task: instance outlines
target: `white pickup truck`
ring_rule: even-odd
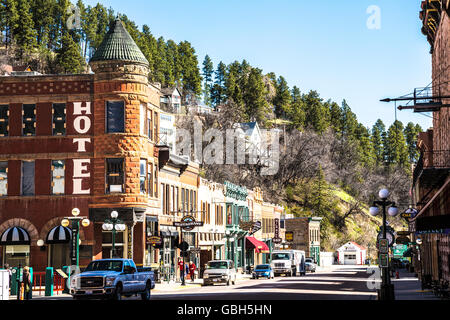
[[[121,300],[122,296],[130,296],[140,294],[143,300],[150,300],[151,291],[155,286],[154,275],[153,271],[138,270],[132,259],[101,259],[92,261],[83,272],[72,277],[70,283],[70,292],[74,299],[93,298],[109,298],[117,300]]]

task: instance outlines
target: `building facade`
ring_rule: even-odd
[[[90,226],[80,228],[80,267],[92,260],[112,255],[111,232],[102,230],[102,224],[109,218],[112,211],[117,211],[121,220],[126,224],[126,230],[117,234],[115,256],[133,258],[139,266],[144,264],[146,251],[145,238],[147,217],[157,217],[159,212],[158,187],[158,150],[155,146],[159,131],[158,119],[160,94],[157,88],[148,83],[148,62],[136,45],[120,20],[116,20],[90,62],[94,74],[74,75],[41,75],[0,77],[0,176],[0,230],[1,262],[13,265],[32,265],[38,272],[48,266],[60,267],[67,264],[68,245],[70,234],[59,228],[64,217],[71,216],[72,208],[79,208],[81,215],[90,219]],[[145,121],[140,124],[141,113],[145,113]],[[44,246],[38,247],[38,240],[44,240]],[[55,238],[56,227],[61,237]]]
[[[201,178],[199,178],[199,186],[198,190],[199,194],[198,202],[199,214],[199,220],[203,222],[203,226],[198,228],[200,255],[199,267],[202,275],[206,265],[207,261],[225,259],[225,244],[226,240],[225,235],[225,207],[226,203],[225,200],[224,185]]]
[[[450,96],[450,1],[422,1],[422,9],[420,16],[423,22],[422,32],[426,35],[431,46],[432,62],[432,75],[433,79],[432,88],[428,88],[434,98],[414,105],[415,112],[425,108],[433,113],[433,128],[419,134],[417,145],[420,151],[420,158],[415,167],[413,175],[413,197],[418,213],[410,219],[410,229],[412,240],[418,244],[411,248],[413,255],[414,267],[421,278],[427,278],[431,280],[450,280],[450,124],[448,120],[450,116],[450,99],[444,97]]]
[[[322,218],[318,217],[301,217],[299,218],[291,218],[285,220],[285,224],[286,232],[291,232],[293,236],[292,242],[287,242],[289,248],[296,250],[303,250],[308,257],[312,257],[319,266],[320,264],[320,225]]]

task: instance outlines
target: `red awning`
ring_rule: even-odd
[[[246,249],[252,249],[254,248],[256,253],[260,253],[262,251],[269,251],[269,247],[264,242],[260,241],[253,237],[247,237],[246,245]]]

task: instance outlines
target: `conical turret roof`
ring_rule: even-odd
[[[111,25],[103,41],[90,60],[90,62],[104,61],[115,60],[135,62],[149,65],[149,63],[126,29],[122,21],[118,17]]]

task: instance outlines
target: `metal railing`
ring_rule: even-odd
[[[414,186],[424,169],[443,169],[450,168],[450,150],[439,150],[435,151],[430,151],[422,152],[416,165],[414,170],[413,177],[413,182]]]
[[[34,272],[33,275],[32,291],[35,292],[39,292],[39,296],[41,296],[43,291],[45,293],[46,276],[46,272]],[[53,291],[58,295],[62,294],[63,291],[65,286],[65,279],[58,274],[54,274],[53,279]]]

